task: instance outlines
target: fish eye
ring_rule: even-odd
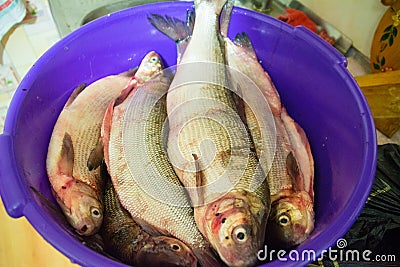
[[[286,215],[281,215],[278,220],[280,225],[282,226],[286,226],[289,222],[290,218]]]
[[[249,229],[245,226],[239,226],[235,228],[233,232],[233,236],[234,240],[238,241],[239,242],[246,242],[249,236]]]
[[[176,244],[172,244],[171,247],[174,251],[180,251],[181,249],[181,247],[180,246]]]
[[[154,63],[158,62],[158,58],[156,57],[151,57],[150,62]]]
[[[101,213],[99,209],[95,207],[91,207],[90,209],[91,215],[95,218],[99,218],[101,217]]]

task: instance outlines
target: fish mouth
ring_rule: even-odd
[[[312,206],[312,202],[308,194],[300,192],[293,195],[280,199],[277,203],[273,204],[269,221],[270,228],[267,234],[267,242],[275,247],[284,248],[289,248],[299,244],[306,240],[314,228],[314,212]]]
[[[252,221],[250,214],[237,209],[232,209],[220,214],[214,219],[212,223],[215,231],[213,237],[217,236],[217,240],[215,247],[222,260],[229,266],[250,266],[257,263],[257,252],[260,248],[262,244],[263,238],[260,233],[262,232]]]
[[[100,227],[96,226],[91,220],[84,220],[76,224],[74,224],[75,231],[79,234],[83,236],[89,236],[94,234],[98,231]]]
[[[96,225],[92,220],[88,218],[84,219],[80,219],[77,215],[64,205],[60,205],[60,206],[63,211],[65,217],[67,221],[74,229],[79,235],[85,236],[89,236],[94,234],[100,229],[100,225]]]

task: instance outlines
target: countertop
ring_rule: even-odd
[[[27,266],[36,267],[40,266],[41,267],[64,267],[79,266],[71,263],[70,260],[44,240],[29,223],[25,217],[14,219],[8,216],[0,199],[0,266],[9,267],[23,267]]]
[[[8,74],[9,85],[8,89],[0,86],[0,134],[2,131],[2,126],[8,105],[12,95],[12,87],[16,87],[18,83],[35,61],[51,46],[60,39],[49,9],[47,0],[35,0],[29,1],[36,13],[37,14],[11,30],[2,40],[0,47],[0,66],[9,69]],[[71,263],[68,258],[55,249],[40,236],[25,218],[14,219],[8,216],[0,199],[0,266],[14,267],[27,266],[57,266],[61,267],[68,266],[78,266]],[[399,130],[391,140],[387,138],[378,132],[378,143],[382,144],[390,142],[400,144],[400,132]]]

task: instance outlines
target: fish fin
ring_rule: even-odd
[[[247,121],[245,109],[245,105],[246,105],[244,101],[243,96],[242,90],[239,84],[238,83],[236,87],[236,91],[233,95],[233,98],[238,112],[239,116],[244,124],[247,126]]]
[[[298,163],[292,152],[290,152],[287,157],[286,162],[286,166],[288,174],[290,175],[293,181],[294,188],[296,191],[300,190],[304,190],[302,188],[302,184],[300,183],[301,179],[300,180],[301,175]]]
[[[120,94],[113,103],[113,106],[117,106],[123,102],[128,96],[132,90],[134,90],[137,86],[137,81],[135,77],[136,74],[139,68],[139,66],[135,67],[135,68],[121,74],[122,75],[127,77],[131,77],[131,79],[120,93]]]
[[[59,169],[61,173],[67,176],[72,177],[73,174],[74,156],[73,144],[71,136],[67,133],[65,133],[64,136],[62,145],[61,150],[61,158],[59,164]]]
[[[204,193],[203,189],[204,183],[204,179],[201,169],[200,171],[200,166],[198,157],[196,154],[192,154],[193,157],[195,161],[196,175],[196,185],[197,199],[197,203],[193,203],[194,205],[199,206],[203,206],[204,204]]]
[[[214,253],[210,247],[208,247],[196,248],[192,247],[192,250],[196,257],[197,257],[198,261],[202,267],[219,267],[226,266],[221,262],[223,261],[219,260],[215,253]]]
[[[139,67],[138,66],[134,67],[136,68],[130,69],[127,71],[123,72],[119,74],[120,76],[129,77],[134,77],[134,76],[136,73]]]
[[[230,20],[234,5],[234,0],[228,0],[226,4],[224,6],[221,13],[220,20],[220,31],[222,36],[224,37],[228,37],[228,33],[229,25]]]
[[[103,182],[104,180],[104,187],[105,191],[107,190],[111,190],[109,189],[114,187],[113,186],[112,183],[111,178],[108,171],[107,166],[104,160],[103,160],[100,166],[100,177],[101,175]]]
[[[34,187],[32,186],[30,186],[30,188],[34,193],[41,201],[43,203],[48,207],[51,208],[52,211],[57,213],[58,215],[59,213],[59,207],[51,201],[40,191]],[[64,216],[60,216],[60,218],[64,218]]]
[[[190,31],[190,36],[192,35],[194,27],[196,14],[195,15],[195,10],[193,9],[188,9],[187,12],[186,20],[186,24],[188,28]]]
[[[81,83],[83,84],[78,85],[74,90],[70,96],[68,100],[65,105],[65,107],[66,107],[70,106],[79,94],[86,88],[86,84],[85,83]]]
[[[301,142],[301,143],[306,151],[307,158],[309,164],[306,166],[310,166],[310,175],[305,175],[303,168],[300,168],[303,173],[304,178],[304,182],[301,184],[304,184],[304,190],[308,192],[312,199],[314,199],[313,185],[314,175],[314,162],[313,157],[311,152],[311,148],[306,134],[304,130],[297,122],[293,121],[296,130],[300,138]]]
[[[158,15],[159,14],[152,14],[148,17],[148,21],[157,29],[164,34],[178,43],[185,41],[189,37],[190,37],[192,33],[192,29],[190,29],[190,24],[178,19],[174,17]]]
[[[88,170],[91,171],[99,167],[104,159],[103,146],[102,138],[100,137],[95,147],[96,148],[93,148],[90,154],[87,163]]]
[[[109,166],[109,145],[111,129],[112,120],[115,102],[113,100],[108,106],[104,116],[103,119],[101,130],[101,135],[103,146],[103,150],[104,160],[107,166]]]
[[[113,102],[113,107],[115,107],[119,105],[123,102],[125,101],[125,100],[132,91],[136,88],[137,88],[137,83],[138,83],[135,77],[132,77],[132,78],[121,92],[119,96]]]
[[[234,44],[247,50],[247,51],[253,58],[257,60],[256,52],[255,51],[251,41],[248,36],[244,31],[243,33],[239,34],[236,35],[234,39]]]

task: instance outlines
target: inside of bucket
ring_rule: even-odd
[[[314,44],[299,39],[297,35],[290,34],[291,28],[282,25],[275,20],[247,15],[243,12],[237,12],[233,18],[230,28],[230,35],[246,31],[250,37],[258,56],[264,67],[268,71],[280,94],[282,101],[289,113],[304,129],[309,139],[315,163],[315,229],[303,246],[315,239],[333,222],[338,218],[347,205],[361,177],[365,148],[366,129],[357,102],[354,98],[354,89],[346,72],[337,65],[330,55],[324,55]],[[134,16],[128,21],[125,16],[113,19],[104,27],[97,27],[101,22],[91,24],[87,31],[78,34],[76,39],[70,38],[57,44],[36,66],[27,84],[26,96],[19,110],[18,120],[16,125],[14,142],[19,174],[35,202],[50,219],[49,223],[62,224],[66,234],[81,241],[82,237],[76,234],[66,221],[55,201],[50,188],[45,166],[48,145],[54,125],[60,112],[73,89],[82,82],[90,83],[102,77],[131,68],[140,61],[145,52],[152,50],[159,51],[169,66],[176,62],[176,48],[174,43],[161,34],[142,35],[137,38],[125,38],[134,25],[141,26],[143,32],[153,32],[145,16]],[[184,18],[186,7],[182,6],[178,8],[164,6],[163,13]],[[95,251],[97,245],[96,240],[93,244]]]

